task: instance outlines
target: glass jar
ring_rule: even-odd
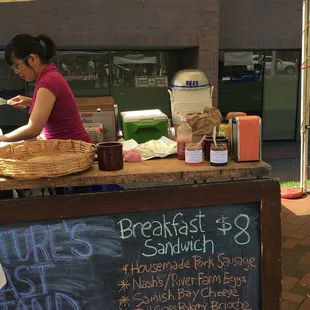
[[[222,166],[227,165],[228,161],[228,143],[226,142],[218,142],[216,147],[215,142],[212,142],[210,148],[210,164],[213,166]]]
[[[211,136],[207,136],[204,141],[204,158],[206,161],[210,161],[210,148],[212,142],[213,144],[213,137]],[[228,139],[226,137],[222,136],[218,136],[217,135],[216,140],[217,143],[222,142],[228,143]]]
[[[198,143],[187,143],[185,149],[185,163],[188,165],[202,165],[203,163],[203,158],[202,145]]]

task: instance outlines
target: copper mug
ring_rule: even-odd
[[[104,171],[113,171],[122,170],[123,168],[123,148],[122,143],[114,142],[104,142],[97,144],[97,148],[98,162],[99,170]]]

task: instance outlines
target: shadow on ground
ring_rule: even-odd
[[[272,166],[272,176],[280,178],[281,182],[295,181],[299,181],[300,177],[300,142],[281,142],[273,143],[263,143],[262,148],[263,154],[263,160],[268,163]],[[310,143],[309,145],[309,151],[310,149]],[[310,175],[310,169],[309,171],[309,177]]]
[[[265,161],[271,165],[272,167],[272,176],[277,177],[279,177],[281,182],[294,181],[299,181],[300,177],[300,159],[266,159]],[[308,170],[308,174],[310,177],[310,170]]]

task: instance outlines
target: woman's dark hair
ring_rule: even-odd
[[[26,34],[21,34],[14,37],[11,41],[6,47],[5,52],[5,59],[8,64],[11,65],[14,63],[14,58],[20,59],[24,59],[31,54],[34,54],[38,56],[44,64],[48,64],[51,58],[55,57],[56,50],[56,46],[52,39],[47,36],[42,34],[36,37]]]

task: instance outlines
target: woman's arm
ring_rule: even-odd
[[[32,98],[30,97],[28,97],[19,95],[15,97],[14,97],[9,100],[11,105],[15,108],[20,109],[24,109],[30,106],[32,102]]]
[[[0,141],[7,142],[14,142],[24,140],[32,139],[38,136],[42,131],[46,123],[47,122],[56,100],[56,96],[52,92],[45,88],[40,88],[37,93],[35,103],[27,125],[25,125],[7,134],[0,136]]]

